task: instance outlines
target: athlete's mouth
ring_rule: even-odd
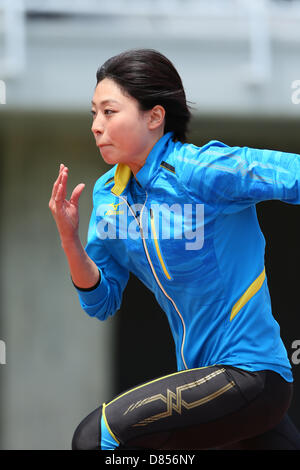
[[[99,149],[109,146],[111,146],[111,144],[97,144],[97,146]]]

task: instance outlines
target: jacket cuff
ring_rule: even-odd
[[[93,286],[89,288],[82,288],[77,286],[74,282],[72,278],[71,276],[71,280],[75,288],[80,292],[89,292],[94,290],[98,287],[101,282],[102,278],[100,271],[99,272],[99,277],[97,283]]]
[[[99,268],[99,280],[95,285],[90,288],[86,289],[80,288],[73,283],[75,282],[72,281],[75,288],[79,297],[81,305],[88,307],[95,305],[100,303],[99,302],[103,300],[107,294],[107,286]]]

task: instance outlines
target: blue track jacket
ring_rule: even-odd
[[[265,252],[265,241],[257,219],[255,203],[267,200],[278,200],[299,205],[300,156],[277,151],[230,147],[218,141],[211,141],[202,147],[172,141],[172,133],[167,133],[153,147],[144,165],[134,178],[129,168],[123,164],[116,165],[96,181],[93,196],[93,209],[90,221],[86,251],[97,265],[101,274],[101,282],[91,290],[77,289],[81,305],[88,315],[104,320],[120,308],[123,292],[131,272],[151,290],[168,318],[175,344],[178,370],[221,364],[230,365],[250,371],[268,369],[278,372],[288,381],[293,380],[287,353],[280,336],[279,324],[273,318],[264,262]]]

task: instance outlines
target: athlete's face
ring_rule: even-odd
[[[137,101],[133,98],[125,94],[117,84],[112,80],[105,78],[96,87],[92,101],[92,112],[93,118],[92,131],[97,145],[105,162],[109,164],[125,163],[133,167],[142,163],[153,146],[154,130],[156,135],[158,127],[153,126],[153,110],[149,111],[141,111]]]

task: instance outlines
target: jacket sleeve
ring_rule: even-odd
[[[186,187],[194,194],[199,195],[204,202],[217,207],[220,212],[226,214],[237,212],[259,202],[267,200],[278,200],[292,204],[300,204],[300,155],[270,150],[255,149],[246,147],[230,147],[218,141],[212,141],[191,156],[186,153],[179,158],[183,163],[183,171]]]
[[[81,306],[87,314],[100,320],[104,320],[115,313],[121,307],[122,295],[129,278],[129,272],[116,261],[107,250],[104,241],[97,236],[97,228],[96,211],[93,209],[89,225],[87,244],[85,248],[87,253],[96,264],[100,273],[100,282],[96,287],[89,290],[78,289],[75,285]]]

